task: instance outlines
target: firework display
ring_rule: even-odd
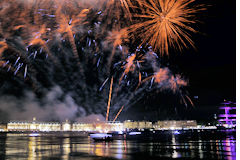
[[[70,0],[66,1],[62,0],[14,0],[10,1],[4,0],[0,2],[0,71],[3,76],[8,76],[13,77],[15,83],[19,85],[22,89],[31,90],[40,97],[47,93],[53,87],[58,86],[62,89],[64,93],[69,94],[80,107],[77,113],[79,116],[92,113],[106,114],[106,120],[116,120],[121,112],[129,107],[142,98],[144,92],[151,90],[156,90],[160,91],[167,90],[171,91],[175,94],[180,94],[185,105],[189,104],[193,105],[191,99],[181,91],[189,83],[179,74],[175,74],[166,66],[161,63],[161,57],[166,54],[170,54],[170,48],[181,50],[189,45],[195,46],[190,34],[197,31],[191,25],[197,22],[193,15],[203,9],[195,5],[195,0],[78,0]],[[9,87],[4,89],[1,92],[9,91]]]

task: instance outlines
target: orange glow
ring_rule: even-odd
[[[160,68],[158,71],[158,72],[155,73],[155,75],[147,77],[147,78],[142,81],[145,82],[153,78],[154,78],[154,82],[156,83],[160,83],[163,82],[163,81],[168,79],[169,78],[168,75],[168,71],[165,69]]]
[[[155,82],[158,83],[159,83],[167,79],[168,77],[167,73],[168,75],[168,73],[166,69],[161,69],[161,67],[157,73],[156,73],[154,77],[155,77]]]
[[[113,80],[113,76],[111,79],[110,89],[109,94],[108,104],[107,108],[106,121],[108,121],[109,113],[111,100],[112,90]]]
[[[7,43],[4,41],[0,41],[0,56],[1,58],[2,54],[8,47]]]
[[[109,65],[112,61],[113,57],[115,53],[116,48],[121,45],[125,42],[129,42],[128,35],[128,33],[126,29],[122,29],[118,30],[114,30],[108,34],[107,38],[106,36],[106,41],[111,44],[113,44],[113,49],[111,55],[109,59]],[[126,50],[122,50],[122,53],[127,52]]]
[[[128,71],[134,70],[135,66],[134,63],[135,57],[136,59],[136,54],[132,54],[132,55],[128,57],[126,61],[127,61],[126,65],[123,67],[125,68],[124,72],[121,77],[119,81],[119,84],[121,82],[125,74],[126,75],[130,72]]]

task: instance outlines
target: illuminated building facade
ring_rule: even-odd
[[[141,129],[148,129],[153,128],[152,122],[146,121],[142,121],[138,122],[138,128]]]
[[[115,122],[108,121],[108,122],[87,123],[70,123],[67,119],[66,121],[62,123],[52,122],[39,122],[35,120],[37,119],[33,119],[33,121],[12,121],[4,125],[0,125],[0,131],[26,131],[39,131],[43,132],[60,131],[80,131],[93,132],[91,131],[98,132],[105,132],[116,131],[120,131],[124,130],[123,123],[115,121]]]
[[[136,122],[138,121],[134,121],[126,120],[128,121],[124,121],[123,125],[125,129],[148,129],[152,128],[156,130],[167,129],[178,129],[189,128],[187,129],[196,128],[197,126],[197,122],[194,120],[183,120],[179,121],[173,120],[161,121],[157,121],[157,122],[153,124],[152,122],[146,121],[142,121]]]
[[[36,121],[36,120],[35,116],[32,121],[20,121],[22,122],[16,121],[12,121],[7,124],[7,130],[10,131],[44,131],[42,132],[49,131],[61,131],[61,124],[56,122],[40,122]]]
[[[5,125],[0,125],[0,131],[34,131],[49,132],[54,131],[52,132],[59,131],[72,131],[79,132],[77,131],[94,132],[107,132],[122,131],[132,129],[153,129],[157,130],[168,129],[178,129],[189,128],[187,129],[196,128],[197,124],[195,120],[188,120],[176,121],[172,120],[168,121],[157,121],[157,122],[153,124],[152,122],[146,121],[132,121],[128,120],[123,122],[124,123],[118,122],[114,122],[110,121],[106,122],[86,123],[70,123],[67,119],[66,121],[62,123],[52,122],[39,122],[35,120],[37,119],[33,119],[33,121],[22,122],[10,122]]]
[[[62,126],[62,131],[71,131],[72,129],[72,127],[68,120],[65,120],[67,121],[63,123]]]
[[[177,121],[173,120],[170,120],[166,121],[158,121],[154,124],[154,128],[155,130],[166,129],[180,129],[187,128],[189,129],[198,127],[197,126],[197,122],[194,120],[181,120]]]
[[[110,131],[120,131],[124,130],[124,128],[123,123],[119,122],[114,121],[116,122],[111,122],[111,121],[107,123],[110,129]]]
[[[223,126],[227,128],[237,127],[236,126],[236,104],[232,102],[228,101],[224,101],[224,104],[223,102],[219,108],[220,112],[220,114],[218,116],[218,122]]]
[[[148,129],[153,128],[152,122],[146,121],[138,121],[140,122],[136,121],[132,121],[128,120],[126,121],[124,121],[123,124],[124,128],[127,129]]]
[[[122,131],[123,129],[123,124],[119,122],[115,122],[107,121],[109,122],[104,123],[106,122],[90,123],[73,123],[72,127],[72,131],[92,131],[101,132],[118,131]]]
[[[138,122],[129,120],[125,121],[123,123],[124,128],[127,129],[134,129],[138,128]]]
[[[93,124],[89,123],[73,123],[72,126],[72,131],[93,131],[95,127],[94,126]]]
[[[52,122],[46,122],[48,123],[40,122],[9,122],[7,125],[7,130],[10,131],[44,131],[42,132],[49,131],[61,131],[61,125],[60,123]]]

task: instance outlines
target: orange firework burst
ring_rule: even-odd
[[[186,44],[189,44],[194,47],[194,44],[190,36],[189,32],[196,32],[196,30],[192,28],[190,24],[196,23],[193,19],[195,14],[200,10],[196,7],[190,7],[196,0],[151,0],[147,1],[143,0],[138,0],[140,4],[142,12],[141,14],[136,14],[135,17],[143,20],[129,27],[129,32],[131,36],[136,39],[136,36],[142,40],[141,44],[148,44],[152,46],[155,51],[159,50],[161,55],[169,53],[169,48],[171,47],[182,50],[183,46],[185,47],[189,46]]]

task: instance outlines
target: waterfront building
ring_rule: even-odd
[[[138,122],[129,120],[127,120],[123,122],[123,125],[125,129],[134,129],[138,128]]]
[[[149,129],[153,127],[152,122],[146,121],[134,121],[128,120],[123,122],[123,127],[126,129]]]
[[[154,124],[153,128],[156,130],[169,129],[180,129],[187,128],[189,129],[198,127],[197,126],[197,124],[196,120],[168,120],[166,121],[158,121]]]
[[[39,123],[39,131],[61,131],[61,124],[56,122],[49,122],[45,123],[41,122],[43,123]]]
[[[80,123],[76,122],[74,123],[70,123],[67,119],[66,121],[62,123],[54,122],[39,122],[35,120],[37,119],[33,119],[33,121],[12,121],[6,124],[5,127],[2,125],[0,125],[0,131],[40,131],[44,132],[59,131],[75,131],[96,132],[116,132],[127,130],[136,129],[140,130],[145,129],[166,130],[173,129],[192,129],[197,128],[197,122],[194,120],[184,120],[178,121],[174,120],[162,121],[158,121],[154,123],[147,121],[132,121],[128,120],[123,122],[124,123],[118,122],[109,121],[105,122],[85,123]]]
[[[123,122],[123,125],[125,129],[132,129],[137,128],[137,122],[134,122],[130,120],[127,120]]]
[[[37,130],[38,126],[36,124],[32,124],[31,122],[24,121],[26,122],[21,121],[23,122],[19,122],[11,121],[13,122],[9,122],[7,125],[7,130],[10,131],[29,131],[33,129],[33,128],[37,128],[34,130]]]
[[[62,130],[65,131],[71,131],[72,129],[72,127],[68,120],[66,119],[65,123],[64,121],[62,125]]]
[[[72,131],[88,131],[103,132],[118,131],[122,131],[123,129],[123,123],[119,122],[115,122],[110,121],[106,122],[90,123],[77,123],[77,122],[72,124]]]
[[[56,122],[40,122],[36,121],[36,118],[33,118],[33,121],[12,121],[7,124],[7,130],[10,131],[45,131],[43,132],[50,131],[61,131],[61,124]]]
[[[146,121],[141,121],[139,122],[138,123],[138,129],[149,129],[153,127],[152,122]]]
[[[93,124],[89,123],[78,123],[76,122],[72,124],[72,131],[91,131],[95,130],[95,128]]]
[[[124,129],[123,123],[116,121],[112,122],[114,121],[110,121],[107,123],[109,126],[109,131],[123,131]]]

